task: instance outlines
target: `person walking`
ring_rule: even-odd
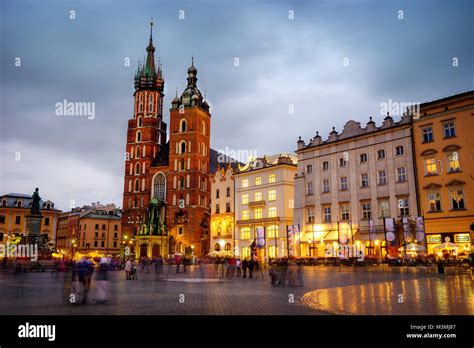
[[[253,278],[253,272],[255,265],[255,261],[251,258],[248,264],[249,274],[249,278]]]
[[[241,261],[238,257],[236,260],[236,275],[237,277],[241,277]]]
[[[247,259],[244,259],[242,262],[242,278],[247,278],[246,274],[248,265],[248,263]]]
[[[131,263],[130,259],[127,259],[125,266],[126,278],[126,280],[130,280],[131,276],[132,267],[132,263]]]

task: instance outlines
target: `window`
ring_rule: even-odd
[[[97,247],[98,245],[98,241],[94,241],[94,247]]]
[[[95,236],[97,239],[99,235],[98,232],[95,232]]]
[[[219,197],[219,189],[217,189],[216,192],[216,199],[220,198]]]
[[[162,173],[157,173],[153,180],[153,196],[156,198],[160,201],[164,202],[165,200],[166,186],[166,179],[164,174]]]
[[[434,212],[441,211],[441,203],[440,194],[438,193],[430,193],[428,194],[429,210],[430,212]]]
[[[104,241],[101,241],[101,247],[104,247]]]
[[[149,98],[149,112],[152,112],[153,108],[153,95],[150,95]]]
[[[326,223],[330,223],[331,221],[331,208],[329,207],[323,207],[323,221]]]
[[[429,142],[433,141],[433,134],[432,129],[431,127],[427,127],[422,129],[423,142]]]
[[[385,150],[381,149],[382,150],[378,150],[377,153],[377,159],[380,160],[385,159]]]
[[[451,173],[455,172],[459,172],[461,170],[460,165],[459,156],[458,152],[455,151],[451,153],[447,154],[449,171]]]
[[[268,200],[271,201],[275,201],[276,199],[276,190],[272,189],[274,190],[269,190],[268,193]]]
[[[313,184],[312,182],[308,182],[307,185],[307,195],[313,195]]]
[[[117,243],[115,240],[113,243],[113,247],[116,248],[117,247]]]
[[[242,213],[242,220],[248,220],[249,218],[249,211],[247,210],[243,210]]]
[[[2,206],[5,207],[7,206],[7,202],[4,198],[4,200],[2,200]]]
[[[180,150],[181,152],[179,153],[184,154],[186,153],[186,142],[184,141],[182,141],[180,145]]]
[[[367,162],[368,158],[367,154],[365,153],[361,154],[360,155],[360,163],[364,163]]]
[[[425,168],[426,176],[435,175],[437,175],[437,168],[436,159],[434,158],[428,158],[426,159],[425,160]]]
[[[363,202],[362,205],[362,218],[365,219],[371,219],[371,203],[369,202]]]
[[[118,229],[118,225],[114,225],[114,230],[117,231]]]
[[[268,182],[271,183],[275,183],[276,181],[276,175],[274,174],[270,174],[268,177]]]
[[[349,220],[350,218],[349,205],[347,204],[342,204],[340,207],[341,216],[341,220]]]
[[[21,224],[21,216],[16,216],[15,219],[15,224]]]
[[[390,217],[390,211],[389,200],[385,199],[379,201],[379,210],[380,218]]]
[[[254,219],[262,219],[263,215],[263,209],[261,208],[255,208],[254,211]]]
[[[268,226],[267,230],[267,234],[266,237],[269,238],[278,238],[278,226],[274,225],[270,225],[272,226]]]
[[[141,154],[140,146],[137,146],[136,149],[136,158],[140,158]]]
[[[444,134],[445,138],[447,138],[456,136],[455,127],[453,122],[449,122],[444,124]]]
[[[347,162],[345,158],[340,158],[339,161],[339,166],[341,167],[345,167],[347,166]]]
[[[312,165],[308,165],[306,166],[307,170],[307,173],[312,173]]]
[[[116,233],[114,233],[114,238],[117,238],[118,236],[118,234]]]
[[[99,229],[99,224],[95,224],[95,229]]]
[[[20,201],[19,200],[16,204],[16,205],[19,209],[22,205],[22,202]]]
[[[231,193],[231,191],[230,187],[227,187],[226,190],[226,196],[229,197],[230,197]]]
[[[216,204],[215,209],[215,213],[218,214],[220,213],[220,205],[218,204]]]
[[[255,180],[255,185],[261,185],[262,183],[262,178],[260,177],[256,177]]]
[[[250,229],[249,227],[245,227],[240,230],[240,238],[243,239],[250,239]]]
[[[314,213],[313,209],[308,209],[307,211],[308,223],[314,223],[315,219],[314,218]]]
[[[364,188],[369,186],[369,182],[368,173],[364,173],[362,174],[361,175],[361,187]]]
[[[6,220],[6,216],[4,215],[0,215],[0,224],[4,224]]]
[[[138,127],[142,127],[142,117],[139,117],[138,120]]]
[[[248,194],[243,194],[242,197],[242,204],[248,204],[249,200]]]
[[[140,173],[140,163],[136,163],[135,170],[135,175],[139,175]]]
[[[137,131],[136,136],[136,142],[141,142],[141,131]]]
[[[45,217],[45,226],[49,226],[50,222],[50,218],[49,217]]]
[[[330,180],[327,179],[323,180],[323,193],[327,193],[330,192],[330,186],[329,181]]]
[[[399,156],[404,155],[404,147],[402,146],[397,146],[395,149],[396,156]]]
[[[378,185],[385,185],[387,182],[386,171],[384,170],[379,170],[378,173]]]
[[[450,192],[452,207],[453,210],[458,210],[465,209],[463,194],[463,190],[461,189],[457,189]]]
[[[341,177],[340,180],[340,190],[348,190],[348,186],[347,177]]]
[[[136,192],[140,191],[140,184],[138,179],[136,179],[135,182],[135,190]]]
[[[179,126],[180,132],[186,132],[187,126],[186,119],[185,121],[184,119],[180,121],[180,128]]]
[[[329,169],[329,163],[328,161],[324,161],[323,163],[322,161],[322,170],[325,171]]]
[[[241,255],[240,255],[242,259],[249,258],[250,256],[250,247],[241,247]]]
[[[254,195],[254,201],[259,202],[257,201],[262,201],[263,199],[263,197],[262,192],[255,192]]]
[[[247,188],[249,185],[248,179],[243,179],[242,182],[242,186],[243,188]]]
[[[229,213],[231,211],[231,207],[229,202],[227,202],[226,205],[226,213]]]
[[[402,216],[408,216],[409,214],[409,207],[408,198],[402,198],[398,200],[399,215]]]
[[[105,230],[106,228],[105,224],[102,225],[102,230]]]
[[[273,218],[277,216],[277,208],[275,207],[269,207],[268,210],[268,217]]]
[[[397,181],[400,182],[405,182],[406,180],[406,171],[405,167],[401,167],[397,168]]]

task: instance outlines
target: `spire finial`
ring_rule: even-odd
[[[194,66],[194,56],[192,53],[192,62],[191,66]]]
[[[176,87],[176,97],[178,97],[178,87]]]
[[[150,41],[152,41],[152,33],[153,23],[154,25],[153,21],[153,17],[151,17],[150,28]]]

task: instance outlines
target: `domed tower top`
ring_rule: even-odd
[[[180,99],[181,103],[184,107],[197,106],[202,106],[203,98],[201,93],[197,86],[197,70],[194,64],[194,57],[192,57],[192,61],[191,65],[188,69],[188,75],[187,79],[188,83],[186,88],[183,92]]]

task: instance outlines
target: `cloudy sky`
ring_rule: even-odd
[[[268,154],[295,151],[298,135],[307,141],[318,131],[325,138],[334,125],[338,131],[350,119],[366,122],[371,114],[379,125],[382,119],[380,104],[391,100],[395,102],[423,102],[474,88],[472,0],[431,1],[248,1],[196,0],[182,1],[50,1],[1,0],[0,5],[1,47],[0,134],[0,195],[11,192],[30,193],[38,185],[42,197],[53,200],[60,209],[67,210],[71,199],[79,206],[94,201],[122,203],[126,123],[132,114],[133,76],[139,59],[143,59],[148,40],[150,16],[154,18],[154,36],[157,55],[162,58],[165,77],[165,110],[169,109],[176,87],[181,93],[186,83],[186,70],[193,54],[198,69],[199,87],[207,95],[212,114],[211,145],[214,149]],[[95,119],[55,115],[55,104],[64,100],[95,103]],[[170,118],[166,110],[165,122]]]

